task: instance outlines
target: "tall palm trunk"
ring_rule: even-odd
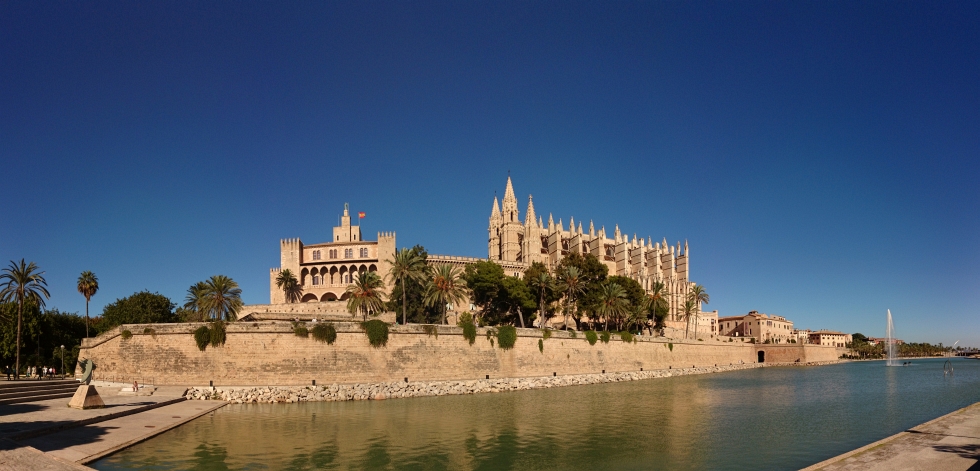
[[[545,322],[544,299],[544,290],[542,287],[539,299],[539,328],[545,328]]]
[[[406,295],[405,280],[402,276],[401,283],[402,287],[403,309],[403,325],[407,325],[407,316],[406,312],[407,308],[407,300]]]
[[[20,350],[22,323],[23,297],[19,302],[18,317],[17,332],[16,347],[15,378],[19,379],[19,375],[20,369],[19,370]]]
[[[90,337],[89,336],[89,300],[90,299],[86,298],[86,338]]]

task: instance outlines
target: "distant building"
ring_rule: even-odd
[[[809,337],[811,344],[839,347],[844,347],[848,345],[852,342],[852,335],[834,331],[822,330],[811,332]]]
[[[718,322],[720,335],[739,337],[752,337],[763,343],[767,341],[771,343],[789,343],[790,339],[796,339],[793,327],[793,322],[782,316],[761,314],[756,311],[751,311],[743,316],[734,316],[719,318]]]
[[[797,343],[808,344],[809,342],[809,337],[812,331],[808,329],[794,329],[792,335],[796,339]]]

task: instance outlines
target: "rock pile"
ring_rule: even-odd
[[[711,373],[760,367],[764,364],[739,364],[727,366],[686,368],[662,370],[520,378],[511,378],[447,381],[367,383],[357,384],[336,384],[317,386],[218,387],[196,387],[188,389],[185,397],[190,400],[222,400],[234,403],[288,403],[326,401],[379,400],[395,398],[491,393],[579,385],[607,383],[686,375]]]

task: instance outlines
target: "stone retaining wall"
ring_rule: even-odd
[[[80,357],[93,359],[97,366],[95,378],[128,382],[141,378],[154,384],[205,385],[226,386],[243,385],[298,386],[316,384],[390,383],[475,380],[600,374],[688,368],[698,368],[757,363],[758,352],[765,352],[766,362],[807,363],[837,360],[838,355],[835,348],[811,345],[768,345],[710,340],[697,341],[638,336],[635,342],[623,342],[615,333],[609,342],[590,345],[581,331],[573,339],[568,332],[553,331],[551,338],[543,341],[541,329],[518,329],[518,339],[513,349],[504,350],[486,338],[486,329],[479,329],[476,341],[470,346],[459,327],[439,326],[427,334],[419,325],[391,326],[387,347],[373,348],[357,323],[335,323],[337,341],[331,345],[295,335],[291,324],[286,322],[237,322],[227,325],[227,339],[225,345],[200,351],[194,342],[193,331],[203,324],[172,324],[126,325],[84,341]],[[125,339],[121,334],[127,329],[132,335]]]
[[[185,397],[190,400],[221,400],[239,404],[246,403],[284,403],[390,399],[413,397],[493,393],[534,389],[607,383],[731,371],[786,364],[753,363],[700,368],[685,368],[649,371],[526,378],[510,378],[456,381],[370,383],[349,385],[339,384],[311,386],[217,387],[196,387],[188,390]],[[834,362],[794,363],[788,365],[806,365],[838,363]]]

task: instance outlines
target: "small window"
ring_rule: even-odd
[[[320,283],[320,277],[318,276],[314,276],[312,280],[313,281],[313,285],[319,285]]]
[[[348,258],[353,258],[353,249],[345,249],[344,256],[344,258],[350,259]]]
[[[368,248],[361,248],[360,251],[360,257],[363,258],[367,258],[368,256]]]
[[[321,260],[321,251],[319,250],[314,250],[312,254],[313,261],[314,260]]]

